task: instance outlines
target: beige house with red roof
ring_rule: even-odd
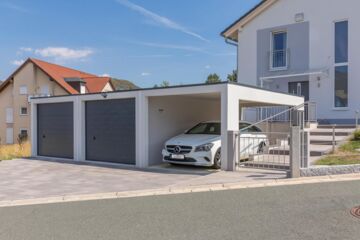
[[[9,144],[16,143],[19,135],[30,136],[30,109],[29,98],[32,96],[52,96],[102,92],[115,90],[110,77],[101,77],[69,68],[35,59],[30,58],[24,63],[0,85],[0,144]]]

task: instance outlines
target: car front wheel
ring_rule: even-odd
[[[221,165],[221,149],[219,148],[216,153],[214,157],[214,161],[213,168],[216,169],[220,169]]]

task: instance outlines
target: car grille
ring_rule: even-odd
[[[186,154],[191,152],[192,148],[191,146],[187,146],[171,145],[167,145],[166,148],[169,153],[180,154]],[[175,151],[175,150],[177,147],[180,148],[180,151]]]

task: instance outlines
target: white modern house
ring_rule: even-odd
[[[222,36],[229,42],[237,46],[238,56],[238,79],[240,83],[252,85],[271,90],[297,94],[305,97],[306,101],[315,102],[317,106],[317,117],[320,123],[334,123],[353,124],[355,119],[356,111],[360,109],[360,46],[360,34],[358,30],[360,25],[360,1],[356,0],[264,0],[222,32]]]

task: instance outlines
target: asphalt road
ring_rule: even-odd
[[[360,240],[360,220],[350,215],[350,210],[353,206],[360,205],[360,181],[349,182],[327,183],[304,185],[273,187],[212,192],[136,198],[91,201],[16,207],[0,208],[0,240],[17,239],[49,240],[54,239],[118,239],[145,240],[154,239],[184,239],[225,240],[229,239],[260,240],[284,239],[288,240],[309,239]]]

